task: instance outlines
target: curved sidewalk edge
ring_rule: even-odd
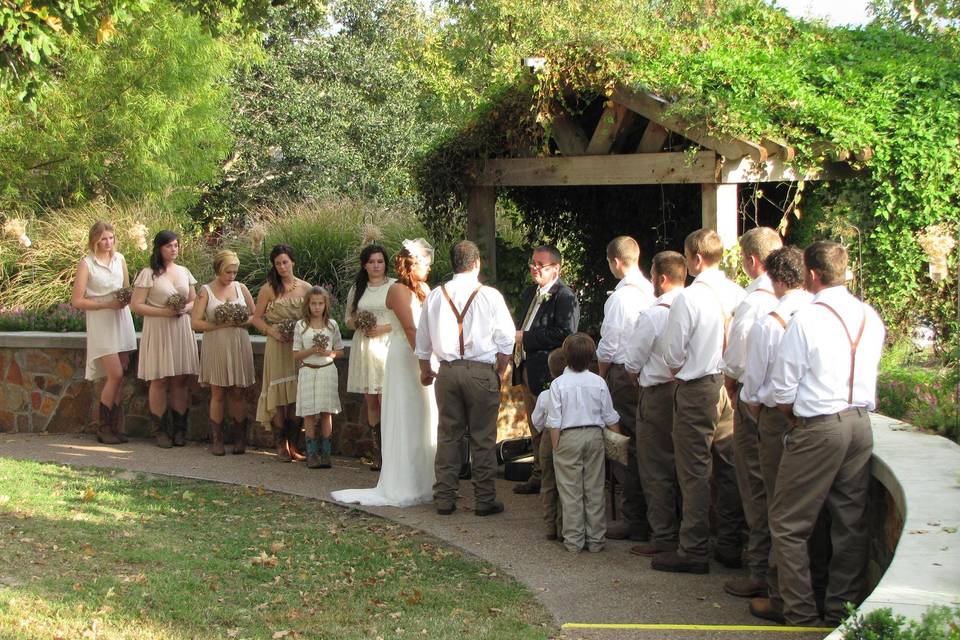
[[[871,473],[889,492],[904,523],[893,558],[876,587],[860,606],[858,611],[866,613],[883,607],[909,619],[919,619],[929,606],[937,604],[955,606],[960,603],[960,458],[960,446],[943,437],[918,432],[908,424],[877,414],[872,414],[874,449]],[[838,640],[844,636],[839,629],[828,635],[828,640]]]

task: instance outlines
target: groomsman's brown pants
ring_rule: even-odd
[[[630,380],[631,375],[622,364],[610,364],[606,377],[606,381],[611,395],[613,407],[620,416],[619,424],[622,434],[631,438],[628,444],[628,464],[624,466],[615,462],[611,462],[614,476],[622,488],[622,518],[626,522],[629,535],[636,535],[640,539],[644,539],[648,536],[650,528],[647,521],[647,507],[638,469],[636,427],[639,390],[635,383]]]
[[[707,562],[709,554],[711,489],[712,478],[716,493],[714,504],[717,517],[716,526],[716,547],[729,556],[738,554],[741,547],[740,537],[743,524],[742,508],[733,465],[733,413],[722,383],[722,374],[714,374],[678,384],[675,399],[673,436],[678,480],[680,485],[683,504],[679,538],[679,554],[695,562]]]
[[[759,580],[766,580],[771,545],[767,517],[767,495],[765,491],[760,461],[758,424],[742,401],[737,401],[734,416],[734,459],[737,481],[748,531],[748,537],[744,555],[752,577]]]
[[[668,382],[663,384],[641,388],[639,394],[636,442],[638,469],[647,506],[647,516],[651,530],[651,540],[657,551],[673,551],[678,547],[677,480],[672,433],[673,428],[674,397],[676,389],[676,382]]]
[[[826,504],[832,518],[832,543],[837,552],[831,557],[825,603],[825,618],[842,619],[846,602],[857,602],[862,584],[868,545],[865,514],[873,440],[869,415],[865,409],[855,408],[835,414],[804,419],[787,433],[770,510],[770,529],[777,559],[778,583],[787,625],[815,625],[818,617],[811,577],[808,544],[822,507]]]
[[[465,360],[441,363],[434,386],[439,411],[434,493],[434,499],[438,508],[448,508],[456,503],[461,462],[460,445],[468,426],[472,457],[472,474],[475,496],[475,509],[490,508],[496,500],[495,480],[497,468],[495,449],[497,421],[500,403],[500,380],[493,365]]]

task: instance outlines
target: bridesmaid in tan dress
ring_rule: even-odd
[[[223,426],[225,400],[228,405],[233,427],[233,454],[245,453],[247,435],[247,409],[243,389],[255,384],[254,362],[250,338],[246,328],[250,321],[221,323],[216,320],[216,310],[224,304],[240,304],[252,313],[254,306],[252,297],[246,286],[236,280],[240,262],[237,254],[229,250],[221,250],[214,258],[215,279],[201,288],[191,315],[193,330],[203,332],[201,351],[199,383],[210,386],[211,396],[209,411],[211,434],[211,453],[216,456],[225,455]]]
[[[293,459],[304,459],[295,446],[301,427],[301,421],[297,418],[295,410],[298,375],[292,349],[292,334],[282,334],[277,325],[282,322],[299,320],[303,299],[312,286],[294,275],[293,248],[279,243],[271,250],[270,259],[272,266],[267,275],[267,280],[258,293],[256,307],[251,323],[267,337],[264,358],[264,365],[256,418],[269,430],[273,430],[278,461],[289,462]]]
[[[130,309],[113,294],[118,289],[129,286],[129,277],[124,256],[115,250],[115,235],[113,225],[99,220],[91,227],[88,237],[89,254],[79,262],[71,302],[75,308],[85,311],[86,323],[86,379],[95,380],[106,377],[100,396],[98,415],[97,439],[104,444],[116,444],[127,442],[121,422],[120,394],[123,374],[129,361],[129,352],[136,350],[136,337]]]
[[[381,410],[383,375],[392,327],[389,321],[390,312],[386,308],[386,293],[395,280],[387,276],[388,255],[385,248],[375,243],[364,247],[359,258],[360,266],[355,283],[348,292],[345,324],[355,330],[357,314],[362,311],[367,311],[376,315],[376,326],[365,331],[356,331],[353,336],[349,359],[347,382],[347,392],[364,394],[368,423],[373,435],[374,448],[371,470],[379,471],[382,463]]]
[[[187,422],[188,398],[187,377],[199,374],[199,361],[195,335],[191,328],[190,315],[196,295],[194,288],[196,281],[188,269],[175,263],[179,250],[178,235],[165,229],[154,237],[150,266],[142,270],[135,280],[131,308],[135,313],[144,316],[140,345],[138,377],[149,382],[149,406],[152,429],[159,447],[184,446]],[[175,294],[179,296],[184,306],[172,307],[170,298]],[[168,394],[170,414],[167,420]]]

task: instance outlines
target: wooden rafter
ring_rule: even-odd
[[[551,136],[556,143],[558,149],[563,156],[577,156],[582,155],[586,152],[589,140],[586,134],[578,123],[570,117],[565,115],[559,115],[554,118],[551,128]]]
[[[486,161],[480,168],[476,184],[498,186],[564,186],[587,185],[623,185],[676,183],[716,183],[717,159],[715,152],[704,150],[692,157],[682,152],[569,157],[495,159]]]
[[[610,103],[605,107],[603,112],[586,149],[586,155],[602,155],[610,153],[618,137],[637,115],[622,105]]]
[[[636,91],[620,85],[615,88],[612,96],[613,100],[670,130],[680,134],[702,146],[715,151],[729,159],[738,159],[742,157],[749,157],[758,162],[765,162],[769,152],[761,144],[729,137],[723,137],[710,133],[703,127],[694,125],[679,117],[667,114],[670,104],[666,101],[652,94]]]
[[[653,120],[649,120],[636,150],[637,153],[653,153],[661,151],[669,135],[669,131]]]

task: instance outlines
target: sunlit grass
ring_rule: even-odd
[[[320,502],[245,488],[119,472],[80,470],[62,466],[0,459],[0,608],[0,638],[30,638],[308,638],[546,638],[549,632],[546,612],[519,583],[498,574],[496,569],[425,535],[378,518]]]

